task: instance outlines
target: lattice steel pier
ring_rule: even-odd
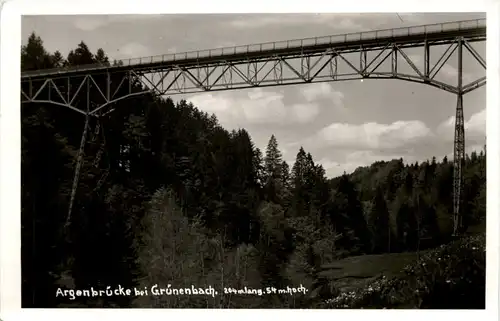
[[[465,52],[486,70],[486,61],[473,47],[473,43],[486,41],[486,19],[472,20],[329,36],[197,51],[124,60],[119,66],[98,64],[56,69],[25,72],[21,74],[21,103],[49,103],[66,107],[85,115],[85,122],[69,208],[69,214],[74,200],[90,116],[98,117],[112,112],[114,103],[126,98],[143,94],[169,95],[287,85],[362,79],[397,79],[424,84],[438,88],[457,96],[454,150],[453,206],[454,234],[459,234],[462,224],[462,177],[465,148],[463,101],[464,95],[486,84],[486,75],[464,84],[463,69],[463,56]],[[441,78],[443,68],[455,52],[458,61],[456,79]],[[423,60],[417,55],[408,53],[415,48],[423,51]],[[443,52],[436,53],[431,49],[446,47]],[[141,84],[142,88],[138,89],[137,84]]]

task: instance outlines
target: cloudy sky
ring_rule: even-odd
[[[270,136],[275,133],[286,161],[293,162],[300,146],[312,154],[316,162],[323,164],[329,176],[334,176],[377,161],[402,157],[407,162],[421,161],[435,156],[439,158],[453,153],[453,130],[456,95],[428,86],[396,80],[349,81],[195,94],[186,97],[175,95],[174,100],[186,98],[202,110],[216,114],[225,129],[247,128],[258,147],[264,149]],[[88,16],[25,16],[21,22],[24,42],[33,30],[41,36],[47,49],[52,52],[58,49],[65,55],[82,40],[94,51],[101,47],[113,60],[272,41],[284,40],[461,20],[484,18],[485,14],[445,13],[393,14],[373,14],[229,15]],[[485,142],[486,91],[484,86],[464,96],[467,151],[482,149]],[[464,78],[465,84],[485,75],[484,69],[469,57],[464,49]],[[456,53],[436,78],[452,85],[457,84]],[[423,62],[423,49],[407,52],[418,64]],[[484,58],[486,49],[484,43],[478,43],[473,46]]]

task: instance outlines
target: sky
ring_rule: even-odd
[[[203,111],[216,114],[222,126],[228,130],[246,128],[256,145],[264,151],[270,136],[275,134],[284,159],[292,165],[300,146],[311,153],[316,163],[322,164],[330,178],[346,172],[350,173],[360,166],[366,166],[376,161],[402,158],[408,163],[447,156],[451,158],[453,154],[454,118],[457,99],[455,95],[430,86],[397,80],[358,80],[248,89],[172,96],[173,100],[186,99]],[[274,14],[181,15],[24,16],[22,20],[22,35],[24,44],[32,30],[41,37],[47,50],[51,52],[58,50],[65,55],[81,41],[85,42],[94,53],[101,47],[111,59],[122,59],[265,42],[304,38],[471,19],[486,18],[482,13],[457,13],[383,14],[368,13],[364,14]],[[483,87],[464,95],[466,151],[482,150],[485,143],[486,123],[486,89]],[[468,83],[485,75],[485,70],[464,51],[464,82]],[[435,78],[452,85],[457,85],[456,52]],[[423,49],[411,49],[407,53],[421,68],[424,54]],[[472,46],[485,58],[485,43],[477,43]],[[436,53],[442,53],[445,48],[434,48]]]

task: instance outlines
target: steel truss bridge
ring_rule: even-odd
[[[113,104],[129,97],[150,93],[157,95],[169,95],[310,83],[362,79],[397,79],[429,85],[454,94],[457,98],[454,141],[453,211],[454,223],[454,234],[458,234],[462,226],[462,211],[461,204],[463,185],[462,174],[465,151],[463,95],[486,84],[486,76],[466,81],[463,70],[465,52],[486,71],[486,61],[471,44],[486,41],[486,19],[480,19],[346,34],[222,48],[146,57],[124,60],[112,66],[108,63],[23,72],[21,76],[21,103],[49,103],[69,108],[85,116],[85,124],[76,166],[68,216],[69,221],[77,187],[90,117],[101,117],[113,111]],[[452,56],[456,57],[455,74],[453,78],[441,76],[443,68],[450,67],[449,61]]]

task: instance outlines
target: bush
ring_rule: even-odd
[[[335,298],[327,300],[323,305],[324,308],[413,308],[440,309],[485,309],[485,255],[486,247],[485,234],[476,236],[464,238],[442,246],[427,252],[414,264],[404,268],[402,277],[389,279],[383,276],[377,279],[367,287],[361,290],[341,294]]]

